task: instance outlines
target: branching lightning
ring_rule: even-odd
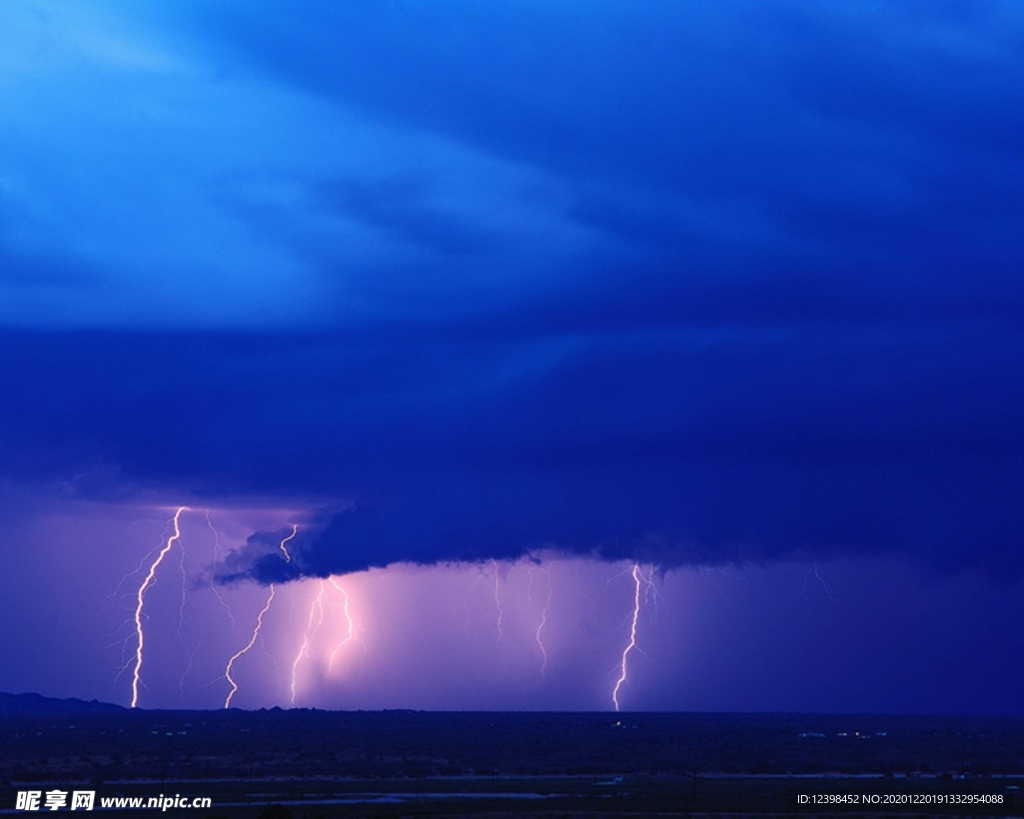
[[[263,608],[259,613],[250,639],[246,646],[240,650],[229,659],[225,671],[225,677],[231,686],[231,690],[227,695],[224,705],[225,709],[229,708],[232,698],[238,690],[238,685],[231,674],[234,663],[253,647],[260,634],[263,623],[263,617],[268,613],[275,596],[275,584],[270,584],[269,588],[270,592],[267,600]]]
[[[144,646],[143,611],[146,591],[154,584],[157,569],[176,542],[180,542],[181,533],[180,528],[180,515],[189,508],[182,506],[177,509],[173,519],[174,533],[170,536],[150,567],[146,576],[137,593],[137,605],[135,613],[135,623],[137,639],[137,644],[132,686],[132,696],[131,707],[136,708],[138,704],[138,698]]]
[[[102,600],[101,604],[116,599],[124,585],[133,577],[143,570],[148,560],[162,548],[163,538],[171,524],[169,519],[165,524],[164,531],[157,546],[150,550],[140,561],[135,570],[124,575],[113,592]],[[133,628],[123,639],[110,644],[107,648],[120,647],[122,664],[114,679],[115,683],[134,663],[134,658],[129,656],[126,658],[128,645],[133,639],[137,639],[137,629]],[[128,625],[131,620],[126,620],[124,625]]]
[[[323,577],[316,592],[303,583],[294,602],[309,607],[296,609],[291,642],[293,654],[289,688],[291,705],[295,707],[300,692],[305,700],[310,685],[322,676],[334,679],[334,667],[348,666],[348,658],[355,656],[351,643],[358,641],[366,648],[359,625],[362,615],[361,596],[351,597],[349,588],[359,591],[359,584],[350,584],[344,576]],[[506,583],[502,582],[500,561],[493,557],[489,562],[493,575],[488,579],[486,562],[475,564],[478,572],[467,594],[466,611],[468,620],[469,598],[479,584],[484,598],[478,604],[488,609],[486,583],[492,580],[497,644],[512,646],[505,641],[505,630],[517,647],[521,636],[527,648],[531,626],[539,655],[525,655],[539,660],[539,670],[543,679],[550,658],[546,643],[551,641],[553,628],[559,618],[552,620],[553,580],[551,568],[534,558],[526,565],[529,575],[525,602],[520,597],[522,587],[511,572],[523,567],[512,563],[507,568]],[[179,637],[183,635],[188,577],[186,557],[182,533],[190,534],[191,517],[182,522],[182,515],[196,510],[181,505],[175,510],[162,535],[163,542],[154,548],[139,565],[138,576],[131,580],[131,585],[136,585],[134,613],[135,656],[123,669],[132,667],[131,708],[139,707],[143,681],[142,673],[146,652],[153,653],[154,611],[163,607],[166,596],[160,592],[155,599],[150,592],[158,581],[163,563],[169,563],[172,549],[179,548],[182,585],[178,627]],[[621,635],[628,622],[628,640],[621,646],[618,661],[606,678],[605,686],[612,682],[610,697],[615,713],[632,706],[633,694],[623,692],[637,682],[637,673],[646,667],[641,657],[650,639],[647,629],[657,615],[659,590],[654,566],[619,563],[617,577],[632,577],[632,607],[618,616],[626,615],[614,633]],[[293,599],[286,593],[278,594],[277,583],[268,585],[266,598],[259,594],[262,606],[249,626],[239,617],[230,642],[239,647],[227,660],[222,674],[228,685],[222,708],[230,709],[241,687],[237,678],[239,662],[260,643],[265,654],[269,646],[263,642],[267,623],[273,631],[276,621],[268,617],[274,606],[289,605]],[[209,582],[212,591],[235,626],[236,620],[217,583],[217,566],[222,557],[219,536],[207,510],[205,519],[213,535],[213,562]],[[291,553],[289,546],[297,537],[299,524],[292,524],[289,529],[280,530],[278,548],[282,559],[289,564],[302,557]],[[279,683],[284,688],[284,670],[288,655],[286,648],[284,656],[275,658],[268,654],[278,667]],[[179,685],[183,697],[186,678],[193,670],[194,651]],[[811,571],[830,598],[835,600],[815,565]],[[545,574],[547,589],[542,591],[537,570]],[[151,656],[146,682],[156,674]],[[504,608],[515,605],[510,611],[511,620],[506,621]],[[519,615],[518,607],[526,602],[525,618]],[[190,618],[197,614],[196,605],[187,612]],[[303,612],[307,614],[304,630],[300,619]],[[176,602],[177,589],[167,590]],[[587,597],[576,582],[577,594]],[[125,647],[125,654],[132,650],[130,641]],[[213,601],[207,599],[218,619]],[[191,639],[195,634],[190,630],[184,633]],[[620,590],[625,581],[615,583]],[[485,625],[484,640],[488,643]],[[640,623],[642,607],[644,622]]]
[[[634,601],[631,623],[630,639],[621,656],[620,675],[616,682],[612,694],[613,707],[617,713],[620,709],[620,703],[618,697],[622,685],[626,683],[628,674],[627,667],[628,656],[636,646],[637,627],[641,603],[641,593],[642,577],[638,563],[633,563],[632,574],[635,586]]]

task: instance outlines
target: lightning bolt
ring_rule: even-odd
[[[241,650],[231,657],[227,663],[224,676],[232,687],[225,700],[224,709],[229,708],[232,699],[239,687],[231,675],[234,663],[251,649],[260,636],[264,617],[271,608],[276,592],[275,586],[272,582],[269,587],[270,592],[263,608],[259,613],[250,640]],[[285,545],[296,536],[298,527],[294,524],[291,534],[280,541],[279,548],[283,553],[287,562],[291,562],[291,557]],[[293,704],[295,695],[294,684],[294,668],[293,670],[292,697]],[[213,529],[212,523],[209,528]],[[209,523],[209,516],[206,517]],[[215,537],[217,534],[214,528]]]
[[[613,705],[616,712],[620,710],[618,695],[621,687],[627,680],[627,662],[629,654],[636,646],[636,634],[641,602],[641,583],[642,577],[638,563],[634,563],[631,573],[635,584],[634,602],[631,625],[630,639],[621,656],[620,675],[614,687],[612,694]]]
[[[101,605],[116,600],[125,584],[133,577],[143,570],[148,560],[162,548],[163,538],[171,524],[170,520],[165,522],[164,531],[157,545],[143,556],[136,568],[122,577],[115,590],[101,601]],[[107,648],[120,647],[122,664],[115,678],[115,682],[135,663],[133,658],[126,658],[128,644],[135,638],[137,639],[137,631],[133,629],[124,638],[105,647]],[[121,629],[119,627],[113,634],[119,633]],[[128,625],[131,620],[126,620],[124,625]],[[134,526],[142,521],[136,521]]]
[[[498,634],[497,641],[500,642],[503,636],[503,612],[499,594],[499,574],[497,561],[492,558],[492,565],[494,573],[494,598],[497,610],[497,632]]]
[[[829,600],[837,604],[839,601],[831,592],[829,587],[819,572],[817,563],[814,563],[812,569],[813,574],[824,590]]]
[[[144,638],[143,619],[143,610],[146,591],[154,584],[156,571],[175,543],[180,541],[180,515],[189,508],[182,506],[177,509],[173,519],[174,532],[167,540],[150,567],[146,576],[137,593],[137,605],[135,613],[135,623],[137,638],[137,644],[132,686],[132,696],[131,707],[136,708],[138,704],[138,697],[143,659]]]
[[[318,594],[311,605],[306,629],[303,634],[302,643],[293,663],[290,688],[291,696],[291,704],[294,705],[296,700],[296,679],[298,667],[303,657],[308,656],[309,641],[311,634],[322,624],[324,613],[323,602],[325,591],[325,584],[321,579]],[[319,608],[320,618],[315,629],[313,625],[315,613]]]
[[[239,687],[231,674],[234,663],[249,651],[254,645],[260,634],[263,623],[263,617],[268,613],[275,596],[275,585],[270,583],[270,592],[264,607],[259,613],[250,639],[246,646],[240,650],[229,659],[225,671],[225,677],[231,686],[231,690],[227,695],[224,705],[225,709],[229,708],[232,699]]]
[[[184,546],[179,538],[179,562],[181,577],[181,594],[179,610],[178,634],[182,644],[184,646],[185,640],[183,632],[186,600],[187,585],[188,581],[185,562],[186,556]]]
[[[649,577],[645,577],[641,576],[644,586],[644,606],[651,615],[652,619],[657,623],[658,607],[658,592],[656,584],[653,581],[654,567],[651,565],[648,566]]]
[[[284,555],[286,562],[291,562],[291,556],[285,544],[294,539],[297,534],[298,526],[293,524],[293,528],[291,534],[286,537],[280,542],[279,547]]]
[[[100,603],[115,602],[120,594],[123,587],[128,581],[132,577],[142,571],[148,559],[162,547],[159,545],[163,540],[163,535],[161,535],[158,545],[149,551],[140,561],[138,566],[132,571],[124,575],[113,592],[102,600]],[[166,534],[166,525],[164,531]]]
[[[347,633],[343,640],[339,643],[331,654],[328,666],[328,674],[331,671],[337,655],[343,647],[354,640],[360,640],[355,635],[355,630],[354,621],[351,614],[349,596],[346,590],[331,576],[330,581],[334,588],[340,592],[343,598],[343,611],[347,626]]]
[[[541,618],[535,634],[535,638],[543,658],[540,670],[541,674],[544,675],[548,661],[548,656],[542,638],[542,632],[546,624],[548,611],[550,607],[552,597],[553,589],[551,578],[550,569],[546,572],[547,577],[548,591],[544,607],[541,614]]]

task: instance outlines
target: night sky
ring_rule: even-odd
[[[17,0],[0,8],[0,689],[132,703],[145,707],[223,707],[234,679],[238,707],[575,709],[1024,713],[1024,7],[1006,2],[566,2],[53,2]]]

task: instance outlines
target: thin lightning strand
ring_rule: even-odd
[[[163,540],[163,534],[162,534],[158,545],[151,549],[140,561],[136,569],[124,575],[113,592],[102,600],[101,603],[115,601],[125,583],[132,577],[142,571],[147,561],[154,553],[158,552],[161,548],[160,544]],[[166,533],[166,525],[164,531]]]
[[[142,618],[146,590],[155,582],[155,574],[158,567],[174,545],[175,541],[180,541],[180,515],[189,508],[183,506],[178,508],[173,518],[174,532],[168,539],[155,560],[151,565],[145,579],[138,589],[137,596],[137,605],[135,613],[135,621],[137,640],[135,663],[133,674],[131,707],[136,708],[138,704],[138,694],[143,660],[144,634]]]
[[[318,594],[311,605],[306,629],[303,634],[302,643],[293,663],[290,688],[291,696],[291,704],[294,705],[296,700],[296,679],[298,667],[303,657],[307,656],[311,632],[315,630],[313,625],[314,621],[314,614],[319,606],[320,618],[317,629],[323,620],[323,599],[325,591],[325,583],[321,580]]]
[[[503,636],[503,612],[499,595],[499,573],[496,559],[492,559],[492,563],[494,574],[494,598],[497,610],[497,632],[498,634],[497,641],[500,642]]]
[[[618,696],[621,686],[627,681],[627,661],[629,653],[636,647],[636,634],[640,608],[641,586],[641,577],[638,563],[634,563],[632,571],[635,586],[634,603],[631,625],[630,641],[622,653],[620,675],[611,694],[615,712],[620,711]]]
[[[202,643],[205,633],[205,627],[204,620],[201,619],[199,625],[200,629],[199,636],[194,647],[189,656],[186,668],[181,677],[179,683],[179,698],[184,703],[184,692],[185,682],[192,669],[196,655]]]
[[[347,625],[347,634],[343,640],[339,643],[331,654],[328,666],[328,674],[331,671],[337,655],[342,648],[350,642],[356,639],[355,634],[354,622],[350,610],[350,602],[348,592],[331,576],[330,583],[343,595],[343,611]]]
[[[285,557],[286,562],[291,562],[291,556],[285,544],[292,540],[297,535],[298,526],[293,524],[293,528],[291,534],[286,537],[280,542],[279,547]]]
[[[185,612],[187,586],[188,580],[185,562],[186,558],[185,548],[180,538],[178,542],[179,558],[179,562],[181,577],[181,594],[179,612],[178,634],[183,646],[185,641],[183,632]]]
[[[164,530],[157,545],[148,552],[140,561],[136,569],[122,577],[114,592],[103,599],[101,605],[116,599],[125,583],[132,577],[139,573],[145,566],[148,560],[162,548],[163,538],[173,521],[169,520],[165,522]],[[120,647],[122,664],[114,679],[115,683],[134,663],[134,658],[130,657],[126,658],[128,645],[137,635],[137,631],[133,628],[124,638],[104,647],[107,648]],[[131,621],[127,619],[112,635],[116,635],[123,627],[128,625]]]
[[[229,708],[232,699],[239,687],[231,674],[234,663],[252,648],[260,635],[263,623],[263,617],[268,613],[275,596],[275,584],[270,584],[270,592],[267,600],[263,608],[259,613],[250,639],[246,646],[231,657],[228,662],[225,671],[225,677],[231,686],[231,690],[227,695],[224,705],[225,709]]]
[[[280,664],[276,656],[270,653],[267,648],[264,636],[261,634],[259,642],[263,653],[272,663],[275,669],[275,678],[277,682],[278,688],[283,687]]]
[[[226,667],[224,676],[232,686],[232,690],[228,694],[225,701],[224,708],[229,708],[231,700],[238,689],[238,685],[232,677],[231,672],[234,662],[249,651],[260,637],[264,617],[271,608],[276,592],[274,584],[270,584],[270,592],[264,607],[258,615],[249,643],[229,660]],[[296,536],[298,527],[294,524],[292,532],[280,542],[279,547],[284,554],[287,562],[291,562],[291,557],[285,545],[289,541]],[[293,677],[292,699],[294,703],[294,675]],[[219,537],[211,522],[210,527],[214,531],[215,537]],[[264,652],[269,655],[264,644]],[[272,658],[277,666],[276,659]]]
[[[548,590],[545,605],[542,611],[540,622],[535,633],[535,638],[541,652],[543,658],[540,670],[541,674],[544,675],[548,661],[548,656],[541,635],[547,620],[547,615],[551,604],[553,589],[551,580],[550,569],[545,573],[547,574]]]
[[[653,581],[655,570],[654,565],[648,565],[648,576],[642,578],[645,587],[644,592],[644,603],[645,607],[652,616],[652,618],[656,623],[658,614],[658,590],[656,585]]]
[[[819,572],[817,562],[813,566],[813,573],[815,577],[821,585],[830,601],[837,603],[840,601],[835,597],[834,597],[829,587],[824,579]]]
[[[574,571],[575,581],[574,585],[575,591],[589,603],[591,607],[596,607],[595,601],[580,588],[579,565],[577,564]]]
[[[232,635],[237,631],[237,624],[230,608],[218,590],[215,580],[215,568],[219,560],[219,533],[212,523],[209,511],[206,511],[206,520],[214,536],[214,544],[213,549],[214,561],[210,573],[210,589],[226,613],[232,624]]]
[[[179,618],[177,631],[182,647],[186,647],[186,640],[184,630],[188,579],[186,567],[186,553],[184,541],[178,540],[179,563],[181,578],[181,593],[179,609]],[[179,682],[179,698],[184,703],[184,689],[186,679],[191,671],[203,634],[202,621],[200,621],[200,636],[189,655],[187,664]]]
[[[644,585],[643,605],[653,622],[657,622],[658,607],[658,596],[657,587],[653,580],[655,572],[654,565],[648,565],[648,575],[645,577],[642,570],[639,571],[641,580]],[[639,645],[635,645],[635,650],[653,662],[653,660]]]

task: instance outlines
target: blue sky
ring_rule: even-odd
[[[690,569],[838,559],[904,560],[922,578],[974,573],[995,585],[1021,582],[1024,296],[1019,270],[1024,241],[1024,14],[1014,2],[807,3],[803,2],[574,3],[197,3],[10,3],[0,8],[0,379],[0,464],[12,504],[16,489],[103,503],[278,500],[305,509],[297,563],[286,566],[271,551],[242,570],[260,582],[409,562],[515,560],[536,549]],[[253,531],[251,544],[272,544],[279,531]]]

